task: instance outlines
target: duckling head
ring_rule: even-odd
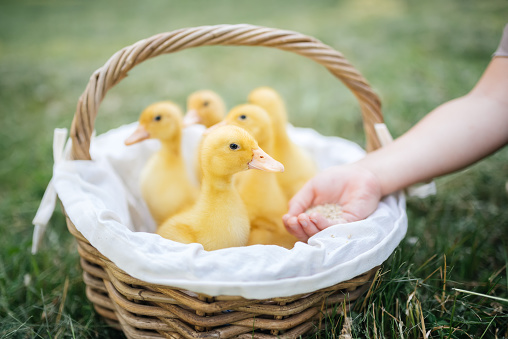
[[[260,106],[266,110],[270,116],[274,127],[275,132],[279,128],[285,128],[288,121],[287,113],[285,105],[283,100],[277,91],[270,87],[265,86],[254,89],[250,92],[248,96],[248,102],[256,105]]]
[[[182,127],[182,112],[178,105],[170,101],[162,101],[150,105],[143,110],[139,119],[139,124],[137,128],[124,142],[128,146],[149,138],[155,138],[164,141],[170,141],[180,136]]]
[[[221,97],[216,93],[210,90],[201,90],[191,94],[187,100],[187,111],[184,118],[184,126],[188,126],[194,124],[201,124],[208,128],[222,120],[225,114],[225,104]]]
[[[271,150],[273,136],[272,123],[270,117],[265,109],[257,105],[249,104],[243,104],[237,106],[230,110],[230,111],[224,120],[215,126],[224,125],[233,125],[241,127],[248,131],[255,139],[261,147],[267,150]]]
[[[271,172],[283,172],[284,168],[282,164],[274,159],[260,148],[254,137],[242,128],[235,126],[228,125],[215,128],[208,133],[204,138],[201,150],[201,163],[204,176],[211,175],[217,177],[224,177],[231,176],[235,173],[250,169],[256,169]]]

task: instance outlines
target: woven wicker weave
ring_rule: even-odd
[[[97,311],[112,325],[122,329],[128,338],[252,338],[294,338],[316,328],[325,315],[338,311],[337,304],[345,300],[348,306],[367,289],[377,268],[351,280],[308,294],[262,300],[251,300],[240,297],[222,296],[207,296],[171,287],[154,285],[131,277],[93,247],[81,234],[67,216],[68,229],[77,240],[87,295]],[[182,29],[156,35],[140,41],[117,52],[104,65],[94,73],[79,100],[71,128],[72,148],[72,158],[76,160],[90,160],[90,141],[98,108],[107,91],[122,80],[133,67],[147,59],[163,54],[171,53],[193,47],[211,45],[264,46],[289,51],[305,56],[324,66],[354,93],[360,104],[366,135],[368,151],[380,147],[374,128],[374,124],[383,122],[379,99],[359,72],[338,52],[313,38],[294,32],[249,25],[217,25]]]

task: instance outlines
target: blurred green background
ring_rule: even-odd
[[[116,337],[119,333],[109,330],[94,314],[85,297],[73,239],[67,232],[62,214],[56,211],[38,256],[30,256],[32,219],[52,173],[52,134],[55,127],[70,127],[77,101],[93,72],[118,50],[139,40],[158,33],[191,26],[245,23],[297,31],[315,37],[341,52],[366,78],[381,98],[386,122],[393,135],[398,137],[438,104],[467,93],[482,74],[498,44],[503,27],[508,21],[508,2],[503,0],[421,1],[409,0],[299,1],[204,1],[153,0],[149,1],[0,1],[0,337]],[[100,108],[96,126],[98,133],[136,120],[141,110],[152,101],[171,99],[184,106],[186,96],[195,89],[210,88],[222,94],[230,107],[245,101],[247,93],[257,86],[268,85],[277,89],[286,100],[291,122],[297,126],[311,127],[326,135],[338,135],[364,145],[364,138],[358,104],[352,94],[322,67],[305,58],[282,51],[256,47],[202,47],[155,58],[136,67],[126,79],[108,93]],[[390,263],[398,268],[393,279],[385,281],[386,297],[413,290],[413,279],[422,279],[442,266],[445,254],[451,280],[460,286],[507,298],[506,252],[508,220],[506,184],[508,169],[508,153],[505,149],[469,169],[437,180],[438,195],[424,200],[408,200],[409,233]],[[473,308],[493,307],[488,300],[475,300],[472,306],[461,311],[462,322],[455,324],[450,313],[436,315],[432,288],[422,293],[421,301],[427,300],[425,317],[429,327],[445,322],[474,333],[496,334],[506,330],[506,311],[474,322]],[[355,322],[359,338],[369,332],[361,318]],[[402,290],[389,285],[404,278]],[[442,286],[442,280],[438,279],[431,286]],[[452,299],[455,292],[450,287],[447,291]],[[413,265],[423,268],[414,274]]]

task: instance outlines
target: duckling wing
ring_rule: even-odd
[[[157,234],[158,234],[167,239],[186,244],[192,243],[196,243],[196,237],[194,232],[191,226],[184,222],[183,222],[176,217],[168,220],[157,229]]]

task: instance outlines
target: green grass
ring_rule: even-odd
[[[497,45],[508,14],[506,0],[467,1],[331,1],[191,1],[78,1],[48,0],[44,1],[1,1],[0,9],[0,338],[115,338],[121,336],[97,316],[85,296],[74,240],[67,230],[61,212],[55,212],[39,255],[30,256],[32,227],[31,222],[52,172],[51,146],[52,130],[56,127],[69,127],[77,101],[91,74],[118,50],[145,37],[183,27],[225,23],[248,23],[293,30],[313,36],[340,51],[361,71],[381,97],[386,121],[394,136],[400,135],[433,108],[445,101],[467,93],[479,78]],[[437,179],[438,195],[425,199],[408,199],[409,230],[406,237],[385,265],[370,294],[358,302],[347,315],[352,318],[352,337],[384,338],[421,338],[429,331],[432,338],[500,338],[508,336],[508,302],[487,297],[508,298],[507,264],[508,260],[508,197],[505,186],[508,172],[508,150],[505,149],[464,171]],[[293,125],[311,127],[326,135],[339,135],[362,144],[364,139],[358,105],[346,88],[321,67],[299,56],[264,48],[204,47],[156,58],[136,67],[127,79],[109,92],[100,109],[96,125],[99,133],[134,120],[146,104],[168,97],[183,105],[187,94],[198,88],[212,88],[223,94],[230,106],[242,102],[250,89],[260,85],[269,85],[278,89],[286,99]],[[317,333],[318,338],[339,338],[345,317],[338,315],[325,323],[325,328]],[[455,289],[479,293],[485,296],[459,292]]]

